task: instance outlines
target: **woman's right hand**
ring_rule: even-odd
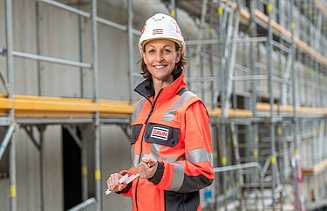
[[[124,183],[120,184],[119,181],[122,177],[122,175],[118,173],[113,173],[115,174],[111,174],[107,181],[107,186],[109,190],[109,191],[114,192],[118,192],[123,190],[123,189],[128,185]]]

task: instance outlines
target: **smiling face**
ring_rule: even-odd
[[[150,73],[152,78],[155,83],[160,83],[164,86],[168,85],[173,82],[174,79],[172,73],[175,67],[176,63],[180,61],[181,54],[179,49],[177,52],[175,42],[165,39],[158,39],[154,40],[148,42],[145,46],[143,54],[143,58],[147,68]]]

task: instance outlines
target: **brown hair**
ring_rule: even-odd
[[[186,59],[183,54],[182,52],[181,55],[180,59],[178,63],[176,63],[175,67],[172,73],[172,75],[174,76],[174,80],[175,79],[179,76],[181,72],[184,68],[185,65],[187,64]],[[141,67],[142,71],[141,76],[142,74],[143,78],[147,79],[151,77],[151,73],[148,70],[143,58],[141,60]],[[175,42],[176,51],[179,51],[181,47],[176,43]],[[145,46],[144,44],[143,51],[145,51]]]

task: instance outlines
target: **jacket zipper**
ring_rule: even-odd
[[[148,123],[149,120],[154,110],[155,106],[155,105],[160,94],[163,89],[161,89],[158,94],[153,103],[147,98],[147,99],[151,104],[152,106],[150,112],[149,111],[148,116],[145,122],[144,121],[145,127],[145,128],[143,132],[142,137],[140,149],[140,154],[139,158],[138,163],[139,164],[141,160],[142,152],[143,141],[145,137],[144,138],[145,133]],[[138,185],[139,181],[139,177],[138,176],[137,180],[135,192],[135,196],[136,210],[138,210],[137,193]]]

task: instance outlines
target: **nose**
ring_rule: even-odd
[[[156,55],[156,59],[155,57],[156,61],[162,61],[163,60],[163,56],[162,52],[158,52]]]

